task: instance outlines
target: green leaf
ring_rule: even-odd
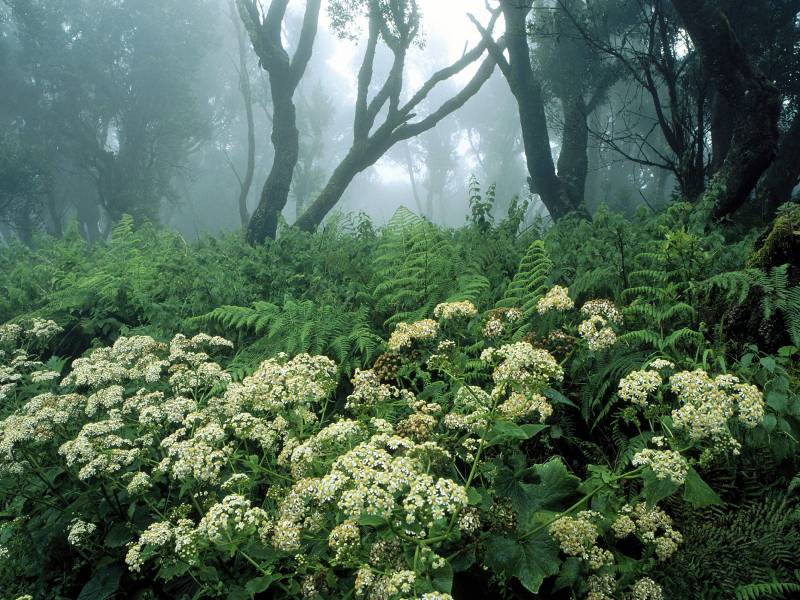
[[[270,587],[272,583],[280,579],[279,575],[271,574],[251,579],[246,583],[245,588],[246,592],[253,596],[265,591]]]
[[[93,575],[83,587],[78,597],[78,600],[105,600],[113,596],[118,590],[121,577],[124,569],[118,564],[114,564],[96,571]]]
[[[374,526],[378,526],[383,525],[387,522],[381,517],[376,515],[362,514],[358,519],[358,523],[361,525]]]
[[[543,395],[549,399],[554,404],[561,404],[569,406],[578,410],[578,406],[574,403],[568,398],[557,390],[550,388],[544,389]]]
[[[105,546],[109,548],[118,548],[123,546],[132,540],[132,534],[129,528],[124,523],[115,523],[106,536],[104,542]]]
[[[520,516],[520,521],[524,523],[534,512],[545,510],[556,511],[564,509],[569,504],[568,500],[575,494],[580,483],[580,479],[569,473],[559,458],[554,458],[546,463],[535,465],[531,470],[534,476],[538,481],[532,484],[524,483],[520,485],[524,495],[524,502],[522,506],[514,506]]]
[[[764,416],[763,425],[766,431],[770,432],[774,431],[777,424],[777,420],[775,415],[769,413]]]
[[[432,577],[432,582],[435,589],[437,591],[449,594],[452,590],[453,578],[453,568],[448,561],[443,567],[435,570],[431,573]]]
[[[647,504],[654,505],[665,498],[671,495],[678,489],[679,485],[673,482],[670,478],[658,479],[652,470],[648,468],[644,471],[643,478],[643,491]]]
[[[547,425],[539,424],[527,424],[521,426],[508,421],[496,421],[493,426],[487,437],[487,446],[494,445],[511,441],[521,441],[526,440],[536,435],[548,427]]]
[[[772,391],[766,395],[766,404],[777,412],[782,413],[786,412],[788,401],[787,395],[784,392]]]
[[[690,467],[686,477],[684,493],[684,499],[688,502],[695,508],[700,508],[711,505],[722,504],[722,500],[712,488],[706,484],[694,468]]]
[[[771,373],[774,372],[776,365],[775,359],[769,356],[761,357],[760,362],[761,366]]]
[[[521,542],[498,535],[490,535],[486,542],[486,562],[493,571],[511,577],[517,578],[524,587],[532,593],[536,594],[545,578],[557,574],[560,568],[559,549],[546,531],[543,530]]]

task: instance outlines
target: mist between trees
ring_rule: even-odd
[[[531,199],[530,214],[556,220],[573,211],[588,217],[600,203],[630,214],[642,206],[657,213],[674,198],[709,202],[713,218],[764,224],[791,195],[800,174],[798,119],[798,1],[541,0],[464,1],[380,0],[257,0],[71,1],[6,0],[0,4],[0,124],[0,216],[3,239],[17,237],[29,244],[37,230],[59,236],[72,219],[89,242],[106,237],[123,213],[172,228],[188,236],[242,229],[252,244],[276,235],[280,223],[315,230],[332,211],[364,211],[381,224],[402,204],[438,224],[461,225],[468,208],[470,176],[486,186],[496,184],[494,211],[502,215],[514,196]]]

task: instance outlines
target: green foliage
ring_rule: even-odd
[[[282,351],[292,355],[302,353],[323,354],[335,359],[348,374],[356,367],[364,367],[375,359],[382,344],[382,339],[371,330],[366,308],[362,307],[352,312],[343,311],[331,305],[316,306],[312,300],[298,301],[286,297],[282,306],[266,302],[255,302],[252,307],[221,306],[198,320],[218,323],[223,331],[253,334],[254,340],[247,350],[253,364],[258,357],[267,357]]]
[[[546,285],[552,269],[553,264],[541,240],[534,240],[528,247],[520,262],[516,273],[506,289],[502,298],[495,304],[495,308],[517,308],[521,310],[525,321],[530,321],[533,317],[536,310],[536,304],[546,291]],[[522,333],[526,333],[529,327],[523,326],[518,330]]]
[[[0,251],[0,318],[28,327],[31,317],[54,318],[65,330],[55,338],[24,348],[44,364],[25,368],[0,404],[0,417],[19,416],[23,406],[47,393],[85,404],[96,390],[33,380],[37,369],[68,375],[71,361],[122,337],[149,334],[163,364],[159,379],[124,382],[126,400],[141,390],[164,394],[152,411],[179,396],[198,408],[185,426],[124,413],[124,427],[108,442],[144,443],[143,426],[156,436],[136,462],[102,476],[103,486],[82,478],[57,449],[77,436],[106,426],[106,409],[77,411],[49,442],[30,454],[40,467],[0,478],[0,543],[15,558],[0,574],[0,589],[46,598],[159,593],[173,597],[296,598],[311,583],[332,597],[352,595],[356,568],[377,548],[401,548],[392,560],[417,573],[414,593],[454,593],[469,585],[485,596],[584,597],[592,571],[581,557],[566,554],[550,528],[562,518],[580,521],[583,510],[596,511],[597,544],[615,557],[601,572],[615,578],[621,596],[647,573],[663,587],[665,597],[753,597],[792,593],[799,533],[796,500],[800,404],[796,346],[766,352],[751,344],[733,346],[722,321],[726,308],[759,293],[758,316],[785,316],[796,301],[781,266],[767,273],[742,267],[747,242],[727,243],[715,230],[702,236],[689,207],[677,206],[659,217],[630,220],[600,210],[594,222],[570,218],[543,232],[537,225],[519,235],[519,209],[495,225],[486,212],[460,230],[442,230],[402,208],[382,230],[363,218],[335,217],[322,232],[311,235],[288,229],[266,245],[252,249],[237,236],[188,244],[177,235],[122,218],[109,240],[89,246],[73,231],[59,241],[38,239],[35,249],[12,243]],[[145,571],[131,572],[124,557],[152,522],[190,518],[194,528],[216,503],[236,491],[276,521],[284,498],[303,477],[323,477],[342,456],[389,424],[398,453],[410,442],[417,444],[413,460],[426,473],[464,488],[471,522],[447,517],[416,537],[401,535],[410,524],[397,512],[403,531],[382,515],[363,513],[355,520],[361,534],[358,562],[339,562],[327,539],[344,518],[339,506],[316,515],[300,552],[281,550],[249,529],[222,543],[199,537],[199,563],[175,561],[168,547],[144,549]],[[675,424],[679,400],[666,369],[643,407],[624,398],[619,381],[657,358],[673,360],[676,370],[733,375],[763,392],[765,413],[756,427],[729,418],[724,427],[743,449],[737,456],[722,441],[692,439]],[[155,468],[170,451],[158,444],[177,428],[196,443],[211,443],[190,464],[223,451],[225,476],[244,473],[250,482],[230,489]],[[620,541],[610,528],[624,506],[653,501],[685,539],[669,562],[659,561],[650,544],[636,536]],[[336,362],[319,391],[329,395],[303,409],[277,403],[267,419],[261,400],[315,379],[305,373],[282,388],[283,353],[327,356]],[[592,298],[605,298],[625,315],[607,346],[591,349],[579,326],[587,316],[581,305]],[[524,374],[543,357],[524,359],[514,381],[502,385],[494,377],[500,351],[526,354],[534,347],[546,349],[564,376],[544,381]],[[686,461],[685,482],[660,479],[652,466],[630,464],[640,450],[657,448],[654,435]],[[162,346],[176,332],[207,331],[237,341],[235,354],[217,346],[194,355]],[[246,413],[283,428],[280,436],[233,440],[233,416]],[[76,548],[65,541],[73,518],[98,524],[94,545]],[[445,301],[468,301],[464,314],[413,325]],[[565,308],[543,311],[538,304],[554,283],[570,286]],[[135,472],[147,472],[151,486],[139,497],[126,487]],[[327,426],[348,428],[351,421],[361,434],[328,437]],[[490,395],[464,398],[466,381]],[[255,395],[238,395],[237,386],[265,385]],[[376,401],[359,409],[354,387]],[[502,323],[496,336],[483,333],[493,317]],[[508,308],[520,309],[522,318],[505,320]],[[226,397],[233,402],[229,414],[219,408]],[[540,407],[519,413],[523,401]],[[13,443],[40,443],[27,435]],[[429,550],[444,558],[434,567]],[[209,418],[222,428],[203,429]],[[96,373],[116,371],[109,363]]]

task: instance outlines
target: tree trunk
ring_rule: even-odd
[[[564,123],[561,148],[558,161],[558,176],[571,206],[578,207],[584,202],[588,165],[588,132],[586,106],[583,98],[579,95],[561,98]]]
[[[245,34],[233,0],[231,0],[230,5],[231,18],[234,24],[237,35],[239,58],[239,85],[243,100],[245,109],[247,129],[247,161],[245,173],[240,183],[240,192],[238,200],[238,208],[242,230],[246,232],[249,221],[249,212],[247,206],[247,201],[254,177],[255,167],[255,130],[253,110],[252,91],[247,62],[247,51]]]
[[[762,210],[764,218],[768,221],[774,218],[776,209],[781,205],[791,200],[793,190],[800,180],[800,127],[800,113],[796,113],[790,126],[781,140],[776,157],[762,177],[756,189],[756,199]]]
[[[59,238],[63,237],[63,228],[62,219],[57,209],[55,196],[54,192],[51,191],[47,194],[45,203],[50,221],[50,233],[55,237]]]
[[[777,89],[749,59],[726,18],[715,0],[671,0],[689,34],[706,71],[716,90],[730,106],[734,125],[729,150],[706,191],[706,196],[714,202],[713,217],[719,220],[740,208],[775,155],[779,135],[777,123],[780,112],[780,98]]]
[[[724,96],[718,92],[714,92],[712,104],[711,126],[712,158],[709,170],[709,175],[713,175],[720,169],[729,150],[733,134],[734,121],[731,107]]]
[[[528,182],[532,193],[538,194],[553,220],[557,220],[576,209],[571,203],[556,173],[551,151],[541,86],[535,75],[531,64],[526,21],[531,8],[531,2],[513,2],[509,0],[501,0],[501,6],[506,24],[506,38],[509,55],[509,68],[506,75],[512,93],[517,101],[526,160],[529,176]]]
[[[371,166],[381,158],[391,144],[385,143],[381,144],[377,143],[358,142],[351,149],[334,171],[317,198],[305,211],[295,223],[296,227],[304,231],[314,231],[321,223],[330,210],[337,204],[353,179],[362,171]]]
[[[279,216],[287,203],[294,171],[299,155],[299,134],[296,124],[296,112],[291,93],[285,91],[291,85],[282,78],[271,73],[270,80],[273,102],[273,129],[271,138],[275,153],[271,170],[262,190],[259,203],[250,220],[247,230],[247,241],[251,244],[260,244],[267,238],[275,238]]]

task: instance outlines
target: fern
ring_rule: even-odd
[[[542,240],[534,240],[528,247],[520,262],[518,270],[506,290],[501,300],[496,303],[495,308],[508,308],[512,307],[520,309],[523,313],[522,326],[517,330],[515,337],[525,333],[531,328],[529,322],[535,311],[537,302],[546,291],[546,285],[553,267],[553,264],[546,250]]]
[[[383,340],[371,330],[367,309],[363,307],[349,313],[331,305],[318,305],[309,300],[299,301],[286,297],[282,306],[266,302],[255,302],[252,307],[222,306],[199,318],[201,322],[217,323],[224,331],[256,336],[256,340],[249,350],[251,361],[283,351],[293,355],[304,352],[314,354],[325,354],[337,361],[345,372],[350,373],[356,367],[362,367],[372,363],[379,352]],[[234,361],[235,369],[242,370],[241,362]]]
[[[800,584],[796,583],[780,582],[769,582],[765,583],[757,583],[737,587],[736,592],[736,600],[756,600],[762,598],[785,598],[787,594],[794,593],[800,593]]]

